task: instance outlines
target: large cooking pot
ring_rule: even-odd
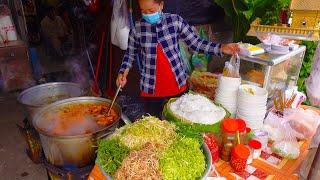
[[[50,104],[59,100],[65,99],[73,97],[77,97],[85,95],[85,90],[79,84],[68,82],[55,82],[53,83],[48,83],[32,87],[21,92],[18,97],[18,101],[22,104],[27,113],[29,122],[32,124],[32,120],[34,116],[40,109],[46,105]]]
[[[111,104],[111,100],[95,97],[76,97],[55,102],[47,106],[40,110],[35,116],[33,120],[33,125],[40,135],[41,142],[44,152],[45,156],[49,163],[55,166],[64,168],[69,167],[75,167],[79,168],[84,167],[94,162],[95,158],[96,158],[97,140],[110,134],[113,133],[119,122],[121,113],[121,107],[115,103],[113,107],[119,115],[119,117],[114,123],[99,130],[95,132],[73,136],[68,136],[52,135],[42,130],[44,125],[50,124],[48,119],[45,116],[46,113],[51,112],[59,108],[74,104],[84,103]]]

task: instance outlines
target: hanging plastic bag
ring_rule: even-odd
[[[126,50],[128,46],[128,43],[130,28],[129,18],[128,13],[127,4],[126,0],[114,0],[112,17],[111,20],[111,38],[112,44],[113,44],[121,48],[122,50]]]
[[[203,72],[206,72],[208,68],[208,64],[211,58],[212,58],[211,55],[206,54],[202,54],[194,53],[192,56],[192,65],[194,69],[195,70]],[[205,32],[203,27],[200,27],[200,29],[199,34],[201,38],[207,40],[208,38],[208,37]]]
[[[0,43],[3,43],[12,41],[16,41],[18,38],[17,39],[17,34],[16,29],[11,17],[11,13],[9,9],[6,5],[0,5],[0,41],[1,39]]]
[[[192,71],[190,62],[191,58],[191,55],[188,50],[187,45],[183,42],[179,42],[180,54],[184,64],[186,70],[189,75]]]
[[[238,54],[236,54],[231,57],[230,61],[227,61],[225,64],[225,66],[223,70],[223,76],[237,78],[241,77],[240,76],[239,72],[240,66],[240,58]]]

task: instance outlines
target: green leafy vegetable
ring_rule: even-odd
[[[280,11],[289,7],[291,0],[276,0],[272,5],[270,9],[266,11],[266,12],[261,18],[261,24],[264,25],[270,25],[277,24],[281,22],[280,17]]]
[[[160,156],[160,161],[159,159],[160,166],[160,170],[162,174],[164,180],[181,179],[189,180],[192,179],[197,179],[201,177],[206,167],[205,158],[204,154],[200,148],[200,144],[196,139],[190,138],[181,138],[164,151]]]
[[[233,38],[234,42],[238,42],[243,41],[244,43],[246,39],[246,35],[250,28],[250,25],[256,18],[264,16],[267,11],[271,9],[272,9],[272,5],[274,4],[274,0],[214,0],[214,2],[223,8],[225,13],[230,20],[232,24],[233,30]]]
[[[125,145],[131,149],[139,149],[143,147],[147,142],[165,146],[169,146],[175,140],[176,136],[176,126],[166,121],[162,121],[155,117],[151,116],[147,116],[135,123],[128,126],[125,126],[117,130],[116,131],[113,136],[114,138],[118,138],[121,143]]]
[[[117,140],[113,139],[104,139],[100,141],[99,142],[98,144],[99,148],[98,149],[96,163],[100,165],[100,166],[106,173],[110,174],[114,174],[116,171],[120,166],[125,157],[127,156],[129,152],[129,148],[119,143]]]

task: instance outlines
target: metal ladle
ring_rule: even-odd
[[[108,111],[107,114],[109,117],[112,108],[118,95],[121,90],[121,86],[120,84],[113,99]]]

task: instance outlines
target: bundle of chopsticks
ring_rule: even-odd
[[[291,106],[295,99],[297,95],[296,93],[292,93],[291,97],[289,98],[286,97],[285,93],[280,90],[277,90],[275,98],[273,99],[274,103],[274,108],[275,106],[276,111],[283,113],[285,109],[290,108],[291,108]]]

